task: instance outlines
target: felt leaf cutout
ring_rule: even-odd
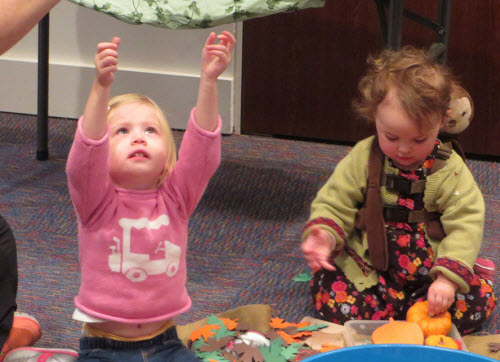
[[[214,337],[207,339],[205,344],[199,348],[197,349],[201,352],[210,352],[219,350],[227,345],[232,339],[230,336],[228,336],[221,339],[218,339]]]
[[[222,318],[221,320],[226,327],[226,328],[230,330],[234,330],[238,325],[238,323],[234,320],[227,318]]]
[[[282,331],[277,331],[277,334],[281,336],[288,344],[297,343],[297,342],[293,337]]]
[[[213,314],[207,317],[207,324],[213,325],[217,325],[221,327],[224,325],[222,320],[217,317]]]
[[[310,323],[307,321],[302,322],[297,324],[291,324],[294,326],[299,329],[305,328],[305,327],[309,326]]]
[[[293,281],[296,282],[308,282],[312,279],[312,275],[311,275],[307,273],[301,273],[294,277]]]
[[[233,355],[230,352],[226,351],[222,351],[220,354],[220,356],[225,358],[229,360],[229,361],[233,361],[235,360]]]
[[[271,329],[265,333],[265,335],[269,340],[273,340],[281,337],[277,334],[275,329]]]
[[[301,347],[299,344],[295,343],[283,349],[281,353],[282,356],[288,360],[289,360],[295,357],[298,352],[300,347]]]
[[[262,346],[260,347],[260,351],[265,361],[280,362],[287,362],[287,361],[281,354],[282,349],[283,349],[281,340],[279,339],[274,339],[276,340],[272,340],[269,346]]]
[[[295,360],[296,361],[302,361],[310,357],[321,353],[322,352],[311,350],[302,350],[296,355]]]
[[[202,337],[205,339],[207,339],[216,334],[211,330],[216,330],[220,328],[220,326],[218,325],[212,325],[208,324],[204,326],[199,328],[192,333],[189,339],[193,341],[200,339]]]
[[[203,346],[206,345],[206,344],[203,339],[199,339],[195,341],[191,344],[195,347],[194,348],[198,350],[199,349]]]
[[[274,318],[272,318],[270,324],[271,327],[277,329],[283,329],[291,326],[291,324],[287,322],[284,322],[284,320],[280,318],[276,317]]]
[[[229,331],[225,326],[223,327],[218,329],[215,334],[215,337],[219,340],[226,337],[230,336],[234,336],[235,332]]]
[[[311,336],[312,334],[312,332],[306,331],[302,331],[304,332],[299,332],[295,334],[291,335],[291,337],[295,339],[299,339],[306,336],[307,338],[307,336]]]
[[[495,353],[500,351],[500,343],[492,342],[491,341],[488,345],[490,352],[494,352]]]
[[[233,330],[237,327],[238,327],[238,324],[237,319],[222,318],[222,322],[226,327],[228,329],[232,331]]]
[[[318,324],[314,325],[310,325],[298,328],[298,331],[314,331],[328,327],[328,325],[326,324]]]
[[[284,332],[290,335],[294,335],[294,334],[298,333],[298,329],[296,327],[290,326],[291,327],[284,328],[283,331]]]
[[[323,343],[322,345],[322,349],[321,347],[320,352],[325,352],[338,349],[342,347],[333,344]]]
[[[208,352],[210,353],[202,352],[197,352],[196,354],[202,361],[207,362],[230,362],[230,361],[223,357],[221,357],[217,351],[213,351],[215,352]]]
[[[244,362],[263,362],[265,361],[263,356],[259,348],[245,343],[238,343],[233,345],[233,349],[238,355],[240,360]]]

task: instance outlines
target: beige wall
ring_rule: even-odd
[[[220,100],[219,107],[224,123],[224,133],[239,132],[240,108],[241,23],[225,25],[210,29],[182,30],[173,30],[144,25],[134,25],[123,23],[108,15],[84,8],[63,0],[50,14],[50,41],[49,112],[50,116],[77,118],[82,112],[94,75],[93,60],[96,44],[118,36],[122,38],[119,59],[119,69],[112,93],[140,92],[152,97],[165,111],[173,128],[184,128],[191,107],[195,104],[198,86],[200,52],[207,35],[212,31],[230,30],[236,35],[238,42],[233,62],[222,76],[219,85]],[[0,111],[33,114],[37,113],[37,62],[38,28],[35,28],[30,34],[0,58]]]

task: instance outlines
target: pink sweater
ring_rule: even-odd
[[[75,300],[76,307],[89,315],[108,320],[127,323],[145,323],[169,319],[190,309],[191,302],[186,289],[186,257],[188,220],[204,192],[209,180],[220,163],[220,117],[216,131],[212,132],[201,129],[195,121],[193,108],[179,152],[178,161],[173,171],[160,188],[151,190],[131,190],[115,187],[110,180],[107,158],[108,152],[108,133],[99,141],[88,139],[83,133],[80,119],[66,167],[69,189],[78,219],[78,234],[81,271],[81,283],[79,293]]]

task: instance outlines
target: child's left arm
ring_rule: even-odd
[[[433,247],[435,258],[429,274],[435,279],[428,291],[429,311],[436,313],[453,303],[456,292],[468,293],[474,276],[473,267],[482,243],[485,212],[484,200],[480,190],[470,171],[457,154],[453,153],[446,167],[427,178],[426,190],[430,190],[424,197],[424,202],[435,210],[441,213],[440,220],[446,235],[441,241],[433,241],[437,244]]]
[[[218,77],[224,72],[231,61],[231,53],[235,43],[235,38],[230,32],[226,31],[217,36],[212,32],[208,37],[203,48],[201,60],[201,71],[198,98],[196,106],[195,117],[198,124],[201,128],[209,131],[213,131],[217,128],[218,116],[218,104],[217,81]],[[219,43],[215,44],[215,38],[219,39]]]

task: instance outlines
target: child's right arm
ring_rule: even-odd
[[[99,140],[105,135],[107,128],[107,124],[108,104],[110,96],[110,89],[114,79],[114,74],[117,70],[118,56],[118,47],[120,43],[120,38],[114,37],[111,42],[105,42],[97,44],[97,51],[94,60],[96,72],[92,88],[87,101],[82,121],[82,127],[84,132],[87,137],[93,140]]]
[[[336,243],[334,237],[327,231],[322,229],[317,226],[312,226],[309,234],[302,244],[301,249],[309,266],[314,272],[322,268],[333,271],[337,269],[331,264],[329,259],[331,254],[335,247]]]
[[[68,185],[72,200],[80,221],[84,225],[91,223],[96,210],[102,202],[105,197],[109,197],[111,184],[109,177],[109,170],[106,166],[107,162],[107,152],[106,141],[108,103],[111,85],[114,78],[114,73],[117,69],[117,50],[119,43],[119,39],[115,37],[111,43],[100,43],[97,47],[97,52],[95,56],[96,73],[83,116],[80,120],[73,144],[69,153],[66,168],[68,179]]]

